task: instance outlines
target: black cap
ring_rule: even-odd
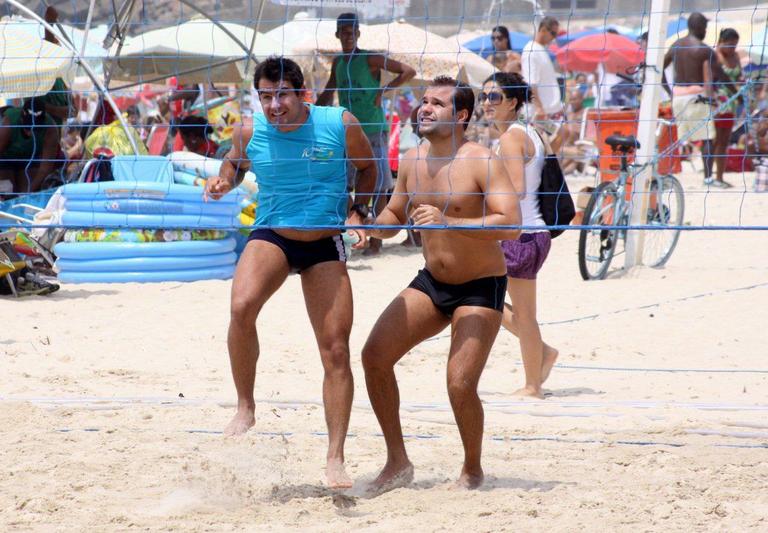
[[[337,18],[337,31],[345,26],[350,26],[359,27],[359,20],[357,14],[353,12],[339,14]]]

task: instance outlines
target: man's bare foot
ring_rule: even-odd
[[[246,433],[249,429],[255,425],[255,421],[254,408],[239,408],[231,421],[225,428],[223,432],[225,436],[238,436]]]
[[[513,392],[513,396],[518,396],[526,398],[530,398],[545,399],[540,389],[535,389],[532,387],[527,386]]]
[[[475,472],[470,472],[465,469],[462,469],[462,473],[453,486],[454,489],[462,489],[471,490],[479,488],[483,484],[484,478],[484,474],[482,470]]]
[[[553,367],[557,360],[559,354],[558,350],[546,344],[544,346],[544,354],[542,359],[541,376],[541,380],[542,384],[547,380],[550,374]]]
[[[370,496],[377,496],[389,491],[409,485],[414,480],[414,467],[407,459],[406,462],[401,464],[393,464],[387,463],[376,479],[371,482],[367,491]]]
[[[334,489],[345,489],[350,488],[354,485],[351,479],[347,474],[343,462],[337,459],[329,459],[326,468],[326,483],[329,488]]]

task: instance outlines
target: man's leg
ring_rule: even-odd
[[[437,334],[448,325],[449,319],[435,307],[430,298],[425,293],[408,287],[394,299],[376,322],[363,349],[362,358],[369,398],[383,432],[387,448],[387,458],[385,466],[372,484],[373,491],[379,493],[410,483],[413,476],[413,467],[408,459],[403,440],[399,414],[399,392],[393,367],[405,353],[424,340]]]
[[[541,386],[548,376],[558,356],[558,351],[550,346],[543,342],[537,320],[536,291],[536,280],[514,278],[508,277],[508,292],[512,302],[511,306],[505,305],[502,325],[519,338],[526,379],[525,387],[516,391],[514,395],[530,396],[542,398]]]
[[[330,261],[317,264],[302,272],[301,277],[307,310],[316,338],[324,370],[323,395],[326,422],[329,435],[326,473],[328,486],[332,488],[347,488],[352,486],[352,482],[344,470],[344,443],[348,427],[353,396],[353,378],[350,365],[349,338],[353,315],[353,306],[351,286],[345,263],[338,261]]]
[[[232,286],[231,299],[231,314],[228,335],[228,344],[231,367],[238,398],[236,415],[224,430],[225,435],[239,435],[244,433],[255,424],[254,412],[255,408],[254,390],[256,365],[259,354],[259,347],[256,326],[256,320],[261,309],[270,296],[281,286],[289,272],[289,266],[282,250],[272,243],[253,239],[247,245],[238,263]]]
[[[500,312],[484,307],[464,306],[457,309],[452,318],[452,337],[447,372],[447,387],[450,401],[461,437],[465,452],[464,465],[456,485],[465,488],[477,488],[482,484],[484,475],[481,464],[481,457],[484,415],[482,405],[477,392],[478,383],[501,323],[502,316]]]

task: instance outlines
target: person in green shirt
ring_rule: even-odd
[[[11,180],[14,192],[34,192],[39,190],[44,179],[53,171],[59,145],[58,129],[53,120],[45,111],[45,103],[40,96],[25,102],[23,108],[11,107],[5,109],[0,120],[0,180]]]
[[[412,67],[380,54],[360,49],[357,45],[360,36],[359,21],[356,13],[343,13],[337,19],[337,27],[336,36],[340,41],[343,53],[334,58],[329,78],[322,93],[317,98],[317,105],[324,106],[333,104],[334,93],[338,92],[339,105],[351,112],[358,120],[372,147],[378,170],[378,174],[373,207],[374,213],[380,212],[386,204],[388,195],[394,187],[388,160],[388,126],[381,103],[384,92],[402,85],[414,77],[416,73]],[[348,186],[351,191],[355,188],[357,171],[351,162],[347,166]],[[379,253],[381,246],[381,240],[371,238],[366,253]],[[381,71],[385,71],[398,75],[385,86],[381,86]]]

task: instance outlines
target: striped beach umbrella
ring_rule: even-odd
[[[0,23],[0,95],[7,99],[27,97],[46,94],[51,89],[57,77],[67,78],[74,70],[73,54],[69,50],[43,40],[12,22]]]

